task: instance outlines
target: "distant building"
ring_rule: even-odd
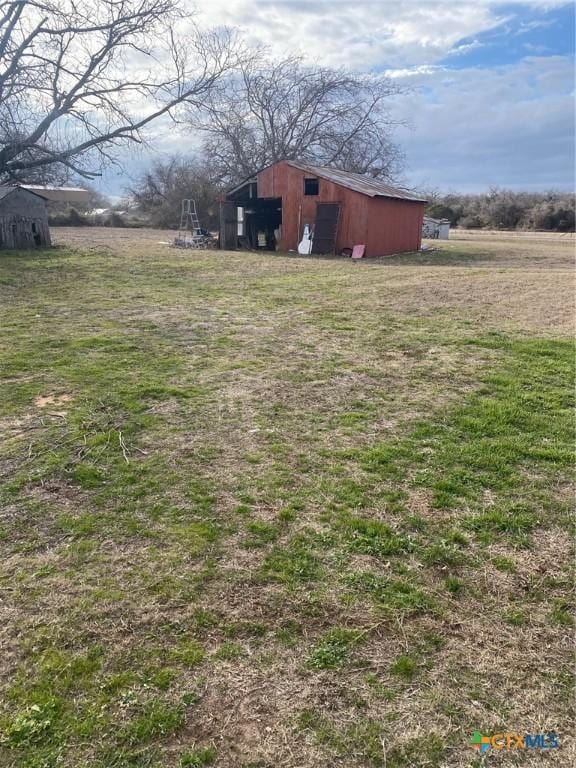
[[[71,204],[79,203],[86,204],[90,202],[91,195],[90,191],[83,188],[75,187],[61,187],[38,185],[19,184],[22,189],[26,189],[39,195],[52,202],[61,202]]]
[[[426,201],[409,191],[394,187],[373,178],[328,167],[318,167],[285,159],[263,169],[228,192],[221,208],[220,244],[223,249],[247,248],[251,249],[295,251],[306,242],[311,244],[307,254],[351,254],[355,245],[365,245],[365,255],[375,257],[419,250],[421,243],[423,213]]]
[[[436,219],[426,216],[424,216],[422,228],[422,234],[423,238],[441,239],[445,240],[449,239],[450,220],[446,219]]]
[[[48,221],[48,216],[45,197],[28,189],[18,186],[0,186],[0,249],[26,249],[50,246],[51,242]]]

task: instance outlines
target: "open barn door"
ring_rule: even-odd
[[[335,248],[337,235],[340,207],[340,203],[317,203],[316,210],[316,217],[313,236],[312,249],[312,253],[317,254],[330,254],[335,252]]]

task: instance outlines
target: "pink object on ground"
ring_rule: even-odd
[[[364,256],[366,247],[365,244],[360,244],[358,245],[354,245],[351,256],[354,259],[358,259],[363,257]]]

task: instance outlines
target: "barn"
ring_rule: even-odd
[[[318,254],[349,253],[354,245],[365,245],[365,255],[375,257],[420,249],[425,200],[406,191],[365,176],[332,168],[319,167],[285,159],[263,169],[228,192],[221,204],[220,221],[220,242],[223,249],[297,250],[307,226],[313,234],[311,251]]]
[[[26,249],[51,245],[46,202],[46,198],[31,190],[16,186],[0,186],[0,248],[7,248]]]

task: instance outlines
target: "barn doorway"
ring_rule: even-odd
[[[244,238],[243,247],[261,250],[275,250],[278,243],[282,221],[282,198],[255,198],[244,206]]]
[[[314,234],[312,244],[312,253],[317,254],[333,254],[335,251],[340,211],[340,203],[317,203],[316,210],[316,218],[314,228]]]
[[[275,250],[280,237],[280,230],[282,223],[282,198],[254,198],[223,201],[221,205],[221,222],[220,239],[221,249]]]

